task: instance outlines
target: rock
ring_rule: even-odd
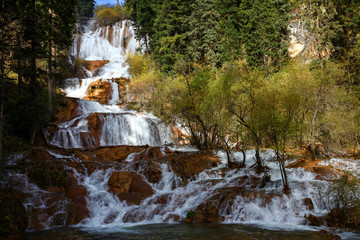
[[[49,227],[53,226],[64,225],[66,220],[67,214],[64,210],[64,204],[67,200],[63,193],[40,193],[39,199],[43,199],[44,201],[42,206],[30,208],[29,213],[29,230],[40,230]]]
[[[92,61],[84,61],[84,67],[91,72],[95,71],[95,70],[99,69],[105,65],[105,64],[109,63],[109,60],[94,60]]]
[[[324,224],[324,221],[320,218],[311,214],[303,216],[309,221],[311,226],[320,226]]]
[[[127,86],[130,81],[130,79],[122,77],[118,78],[113,78],[112,81],[115,81],[118,85],[119,96],[119,100],[123,103],[125,103],[127,100]]]
[[[66,219],[66,225],[74,225],[79,223],[83,220],[90,217],[90,215],[88,209],[87,210],[86,206],[70,203],[70,204],[67,209],[68,215]]]
[[[130,174],[132,175],[132,179],[129,191],[132,192],[139,192],[144,193],[148,196],[149,196],[155,193],[151,186],[143,180],[143,178],[139,175],[133,172]]]
[[[180,145],[190,144],[190,136],[184,133],[183,132],[181,129],[177,128],[172,126],[171,128],[174,138],[175,142],[179,144]]]
[[[130,193],[121,193],[117,194],[117,196],[121,201],[125,201],[129,204],[127,205],[139,205],[142,201],[148,197],[149,197],[149,195],[145,193],[137,192],[132,192]]]
[[[176,153],[170,156],[165,157],[159,160],[161,161],[167,161],[170,163],[172,170],[186,182],[190,179],[197,175],[204,170],[216,167],[219,161],[218,157],[214,156],[213,152],[209,151],[204,152],[188,153]]]
[[[96,157],[91,160],[103,161],[120,162],[126,160],[127,158],[131,153],[140,152],[144,151],[147,148],[143,146],[119,146],[117,147],[113,147],[101,148],[96,150]]]
[[[143,175],[146,177],[149,182],[154,183],[159,183],[159,182],[162,178],[162,172],[160,164],[158,162],[152,161],[138,160],[134,165],[134,169],[136,170],[140,170],[141,169],[143,171]]]
[[[330,166],[316,166],[314,167],[313,167],[312,171],[317,174],[315,178],[318,180],[330,180],[336,178],[337,175],[334,169]]]
[[[309,198],[304,198],[303,200],[305,207],[306,205],[307,210],[311,210],[310,211],[314,210],[314,206],[312,200]]]
[[[87,195],[87,191],[85,187],[80,185],[75,184],[77,183],[73,183],[68,186],[66,193],[66,196],[70,202],[67,208],[67,212],[66,225],[74,225],[79,223],[84,219],[90,217],[89,212],[87,208],[87,203],[86,199]]]
[[[319,231],[319,233],[324,236],[323,237],[322,239],[327,240],[341,240],[341,237],[335,234],[329,232],[323,229]]]
[[[110,82],[102,81],[102,79],[96,81],[91,83],[86,92],[86,95],[88,95],[82,99],[87,100],[96,101],[102,104],[108,104],[111,96],[112,90],[112,86]]]
[[[129,193],[130,187],[132,183],[132,175],[130,172],[122,171],[120,172],[114,172],[110,178],[108,182],[108,184],[110,188],[110,190],[116,193]]]
[[[71,187],[75,185],[77,185],[77,180],[72,174],[68,174],[62,181],[62,186],[64,187],[66,191]]]
[[[27,228],[28,224],[28,215],[25,209],[20,200],[15,198],[9,197],[0,197],[0,238],[5,238],[14,236],[18,236],[24,233]]]
[[[150,196],[154,194],[154,191],[150,185],[144,181],[142,177],[136,173],[124,171],[116,172],[110,177],[108,184],[112,192],[116,193],[117,197],[122,201],[126,201],[130,205],[140,205],[141,201]]]

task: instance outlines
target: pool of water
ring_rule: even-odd
[[[321,228],[311,228],[300,230],[292,230],[268,229],[253,225],[231,224],[152,224],[148,225],[126,226],[115,226],[103,228],[94,228],[88,229],[84,228],[68,227],[55,228],[41,231],[27,232],[23,238],[27,240],[55,240],[59,239],[74,240],[98,240],[102,239],[111,240],[162,240],[168,239],[201,240],[222,239],[226,240],[237,239],[251,240],[256,239],[296,240],[298,239],[317,240],[331,239],[330,235],[320,232]],[[343,239],[360,239],[360,232],[350,232],[335,230],[331,233],[338,235]],[[330,233],[332,230],[327,229]]]

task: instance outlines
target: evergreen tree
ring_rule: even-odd
[[[95,0],[77,0],[77,11],[78,21],[80,24],[84,24],[87,21],[93,17],[95,5]]]
[[[266,0],[262,1],[258,0],[244,0],[240,5],[240,9],[239,14],[242,27],[241,33],[242,35],[246,51],[247,59],[248,64],[253,67],[260,66],[275,67],[283,63],[287,56],[287,35],[288,17],[289,19],[288,10],[289,5],[288,1],[282,0],[278,1],[272,0]]]
[[[192,6],[192,13],[188,19],[189,25],[191,29],[187,33],[190,42],[189,47],[189,51],[191,54],[192,59],[195,63],[199,63],[210,64],[214,66],[221,66],[221,40],[220,25],[219,23],[220,19],[220,15],[217,9],[217,0],[195,0]]]

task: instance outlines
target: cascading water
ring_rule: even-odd
[[[89,78],[82,79],[74,78],[65,80],[64,90],[68,97],[75,98],[76,110],[72,119],[56,124],[56,131],[50,134],[50,130],[45,130],[48,145],[63,149],[47,150],[50,158],[45,162],[60,161],[61,171],[75,178],[65,181],[66,194],[62,194],[60,189],[41,189],[30,181],[26,174],[27,169],[16,172],[9,171],[7,182],[22,182],[16,185],[16,191],[22,192],[24,206],[34,217],[30,222],[29,230],[40,229],[35,223],[41,221],[41,228],[71,224],[70,217],[71,209],[86,205],[88,212],[76,226],[90,230],[94,229],[118,232],[120,227],[131,225],[180,222],[188,216],[194,215],[201,222],[211,221],[229,224],[254,224],[262,228],[315,230],[320,229],[306,225],[305,214],[324,215],[326,211],[319,198],[317,186],[323,187],[330,183],[317,179],[316,175],[301,168],[287,169],[291,191],[290,195],[283,194],[281,176],[277,163],[273,161],[274,151],[262,152],[261,157],[269,168],[268,173],[272,179],[265,181],[265,173],[257,173],[252,167],[255,163],[255,151],[246,151],[246,166],[235,169],[228,169],[226,153],[220,151],[212,153],[221,159],[215,166],[205,168],[190,176],[178,172],[183,160],[177,156],[188,156],[199,153],[197,149],[188,146],[180,148],[167,146],[174,141],[171,129],[158,118],[150,114],[124,110],[116,105],[120,99],[118,85],[112,78],[129,77],[125,63],[126,54],[136,50],[138,43],[134,37],[134,33],[128,21],[108,27],[95,27],[94,21],[75,39],[72,51],[73,56],[89,60],[110,60],[100,68],[96,77],[89,73]],[[121,171],[139,174],[140,184],[149,186],[154,190],[148,196],[138,191],[132,194],[142,199],[137,205],[122,199],[110,189],[109,182],[114,173]],[[138,150],[128,153],[124,159],[117,155],[115,161],[102,163],[97,158],[92,162],[88,159],[98,155],[94,152],[82,152],[74,149],[91,149],[99,147],[111,147],[120,145],[137,146]],[[108,105],[84,99],[90,84],[100,79],[110,82],[112,90]],[[348,170],[359,172],[360,164],[342,159],[333,159],[320,164],[338,167],[344,167]],[[18,155],[8,162],[9,167],[14,168],[18,159],[23,159],[22,167],[32,161],[25,155]],[[242,153],[233,152],[231,156],[233,162],[242,163]],[[156,156],[154,161],[144,159],[154,151]],[[77,194],[69,193],[69,180],[76,187],[71,190]],[[79,192],[85,193],[85,200],[76,198]],[[148,178],[158,174],[156,181]],[[50,215],[51,208],[56,208],[54,214]],[[158,146],[156,149],[143,145]],[[190,171],[186,166],[182,171]],[[59,173],[57,169],[50,173]]]
[[[91,83],[99,80],[111,82],[111,95],[109,99],[109,105],[102,105],[96,102],[92,102],[80,100],[76,117],[70,121],[58,124],[58,129],[51,137],[47,131],[49,145],[55,146],[68,149],[75,148],[92,148],[98,146],[141,145],[160,146],[164,144],[172,142],[172,133],[170,128],[164,124],[161,120],[150,114],[143,114],[121,110],[116,104],[119,102],[119,93],[118,84],[112,79],[123,77],[128,78],[129,76],[125,63],[126,55],[135,52],[139,45],[129,21],[124,21],[111,26],[94,28],[95,22],[92,21],[74,41],[73,47],[71,52],[74,57],[78,57],[87,61],[100,60],[108,60],[109,62],[99,69],[99,76],[79,80],[78,78],[66,79],[64,89],[68,97],[77,98],[84,98]],[[91,131],[89,124],[88,117],[96,112],[101,126]]]

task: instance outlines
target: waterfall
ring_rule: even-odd
[[[114,78],[130,77],[125,62],[126,54],[136,51],[138,44],[129,21],[123,21],[112,26],[96,28],[93,22],[83,28],[83,32],[75,38],[71,53],[75,57],[80,57],[85,60],[109,60],[96,74],[90,73],[87,79],[73,78],[65,80],[63,87],[74,108],[71,114],[64,114],[63,119],[44,130],[48,145],[57,148],[52,150],[34,149],[35,154],[31,158],[31,152],[12,156],[8,163],[7,178],[0,178],[0,183],[4,186],[10,183],[22,199],[24,206],[31,216],[29,230],[45,229],[55,226],[74,225],[87,229],[117,228],[131,224],[175,223],[186,220],[188,215],[194,215],[199,221],[244,224],[253,224],[267,228],[319,230],[307,225],[304,215],[311,214],[318,216],[326,214],[326,210],[319,198],[318,189],[328,186],[329,182],[318,179],[316,174],[301,168],[291,168],[287,169],[291,195],[284,194],[278,164],[274,159],[274,152],[270,150],[261,152],[261,156],[272,179],[265,181],[266,173],[257,173],[253,167],[256,163],[254,150],[246,151],[246,165],[235,169],[228,169],[226,153],[222,151],[202,152],[191,146],[178,147],[169,143],[176,143],[171,128],[160,119],[150,113],[131,111],[119,105],[120,96],[118,84]],[[132,180],[136,179],[139,189],[147,188],[147,195],[140,190],[132,192],[128,189],[124,198],[110,189],[109,182],[114,173],[125,172]],[[110,83],[109,104],[85,100],[90,85],[99,80]],[[328,161],[321,161],[320,166],[340,168],[360,173],[360,163],[346,159],[332,159]],[[67,176],[55,186],[40,187],[35,184],[34,175],[45,179],[52,174],[59,179],[58,171]],[[233,162],[241,164],[244,156],[239,152],[233,152],[230,157]],[[208,158],[204,168],[200,163],[202,154],[208,154],[219,160],[211,162]],[[141,199],[136,204],[126,199],[129,195]],[[77,223],[74,216],[70,219],[74,211],[82,217]],[[192,167],[201,169],[193,174]],[[38,173],[34,174],[31,163]],[[127,183],[120,182],[121,187]],[[106,160],[102,161],[104,155]]]
[[[86,97],[90,85],[98,80],[111,82],[111,91],[108,97],[109,105],[103,105],[96,102],[79,100],[79,104],[76,117],[66,122],[58,123],[56,132],[52,134],[47,130],[46,133],[49,145],[67,149],[76,148],[95,148],[99,146],[139,145],[160,146],[164,144],[173,142],[171,129],[158,118],[150,114],[137,113],[122,110],[117,105],[120,99],[118,85],[114,78],[124,77],[126,78],[130,77],[125,64],[126,54],[132,53],[136,52],[137,44],[134,31],[129,21],[125,20],[112,26],[94,28],[94,23],[92,20],[87,27],[84,27],[83,33],[79,35],[75,38],[71,52],[74,57],[79,57],[85,61],[104,60],[110,61],[99,69],[98,76],[92,78],[92,73],[86,70],[89,77],[84,79],[72,78],[65,81],[63,88],[68,97],[77,98],[82,98]],[[101,126],[89,126],[89,117],[97,119]],[[94,117],[95,112],[99,115]]]

